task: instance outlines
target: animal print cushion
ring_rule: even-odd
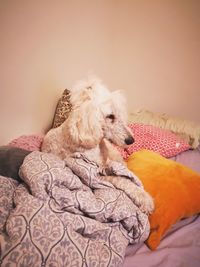
[[[72,106],[70,102],[70,91],[67,89],[65,89],[61,97],[58,102],[55,113],[53,121],[52,128],[55,128],[61,125],[67,118],[71,110]]]
[[[133,134],[135,141],[134,143],[130,145],[127,149],[120,149],[119,147],[119,150],[124,159],[128,158],[131,154],[135,152],[143,149],[147,149],[158,153],[163,156],[167,158],[172,157],[180,153],[189,149],[190,149],[190,145],[181,138],[170,131],[155,126],[138,123],[132,123],[128,125],[133,133]]]

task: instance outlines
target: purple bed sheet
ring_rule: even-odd
[[[139,266],[146,267],[200,267],[200,214],[192,217],[182,220],[177,223],[171,228],[163,239],[158,247],[155,251],[151,251],[144,243],[130,246],[127,247],[123,267],[137,267]],[[193,150],[189,150],[181,153],[171,159],[176,161],[190,168],[199,173],[200,173],[200,145],[197,149]]]
[[[200,265],[200,215],[198,215],[181,221],[174,225],[162,241],[159,246],[155,251],[151,251],[145,244],[141,245],[129,246],[126,250],[126,254],[124,262],[123,267],[137,267],[139,266],[146,267],[199,267]]]
[[[198,146],[197,149],[193,150],[188,150],[181,153],[176,156],[171,158],[171,159],[183,164],[184,165],[190,168],[199,173],[200,173],[200,146]]]

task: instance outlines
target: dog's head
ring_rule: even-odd
[[[72,110],[67,120],[63,125],[63,129],[65,133],[65,136],[69,138],[68,141],[71,142],[78,147],[82,147],[86,149],[90,149],[93,148],[101,142],[102,138],[106,138],[112,143],[119,146],[124,147],[133,143],[134,140],[131,132],[127,126],[126,115],[126,109],[125,98],[119,91],[111,92],[97,79],[90,80],[82,82],[75,86],[71,93]]]

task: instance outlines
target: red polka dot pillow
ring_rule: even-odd
[[[178,154],[191,148],[190,145],[181,138],[170,131],[169,130],[165,130],[155,126],[137,123],[131,123],[133,124],[129,124],[130,129],[132,130],[135,141],[134,143],[127,148],[123,150],[119,149],[122,155],[125,159],[134,152],[144,149],[147,149],[158,153],[166,158],[174,156]]]

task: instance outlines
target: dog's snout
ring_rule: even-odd
[[[125,143],[128,145],[135,143],[134,142],[134,138],[131,136],[129,136],[129,137],[125,139]]]

